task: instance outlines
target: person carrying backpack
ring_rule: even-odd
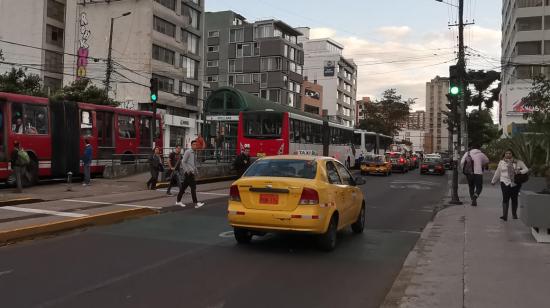
[[[471,146],[470,150],[466,152],[462,158],[461,163],[463,174],[466,176],[469,188],[469,192],[472,206],[477,206],[477,200],[482,192],[483,186],[483,170],[485,166],[489,163],[489,159],[483,152],[478,149],[478,146]]]
[[[14,143],[14,148],[11,154],[11,166],[14,171],[16,180],[16,187],[17,185],[16,192],[18,193],[22,193],[22,177],[28,164],[30,163],[30,159],[27,152],[21,147],[19,141],[15,140]]]

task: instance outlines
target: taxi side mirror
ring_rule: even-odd
[[[365,179],[363,177],[359,176],[360,177],[355,178],[355,184],[358,185],[365,185],[366,183]]]

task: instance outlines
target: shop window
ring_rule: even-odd
[[[89,137],[92,136],[93,132],[92,114],[91,111],[85,110],[81,110],[81,125],[80,123],[81,129],[81,136],[85,137]]]

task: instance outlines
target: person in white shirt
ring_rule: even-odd
[[[499,163],[491,183],[494,185],[498,182],[500,182],[502,191],[503,200],[502,204],[503,210],[503,215],[499,218],[507,222],[509,203],[511,199],[512,202],[512,213],[513,219],[517,219],[518,197],[521,186],[520,184],[515,183],[515,176],[518,174],[526,174],[529,170],[523,161],[515,159],[513,151],[508,148],[503,155],[502,159]]]

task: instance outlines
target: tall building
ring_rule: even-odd
[[[171,147],[178,145],[188,146],[200,131],[202,121],[200,115],[203,98],[201,61],[203,50],[202,40],[204,1],[193,0],[92,1],[85,0],[67,2],[66,52],[79,57],[65,56],[65,82],[68,83],[78,78],[89,78],[98,83],[104,83],[109,49],[110,28],[112,23],[112,70],[109,94],[112,98],[123,103],[123,107],[132,109],[151,110],[149,93],[150,78],[155,78],[159,81],[158,112],[163,115],[164,131],[164,146]]]
[[[525,125],[526,121],[522,115],[529,111],[525,107],[522,98],[529,94],[533,77],[540,75],[550,76],[550,27],[550,14],[545,14],[546,10],[550,9],[550,2],[539,0],[503,0],[502,15],[502,39],[501,43],[502,53],[502,73],[501,77],[502,85],[499,106],[499,124],[506,136],[520,129]]]
[[[3,52],[4,61],[8,63],[24,64],[24,66],[15,66],[16,68],[21,67],[27,68],[29,73],[38,74],[43,81],[44,87],[48,90],[53,91],[62,87],[63,79],[64,58],[63,53],[67,41],[65,37],[66,25],[66,0],[35,0],[31,1],[11,0],[0,0],[0,48]],[[0,73],[10,70],[11,64],[0,64]]]
[[[304,34],[299,38],[299,42],[303,43],[304,53],[304,75],[310,80],[318,80],[318,83],[323,86],[323,108],[328,110],[328,115],[331,120],[345,125],[351,127],[355,126],[356,118],[357,67],[353,60],[344,58],[342,54],[344,46],[329,38],[321,39],[310,39],[309,36],[310,29],[305,27],[296,29]]]
[[[400,124],[401,128],[405,129],[416,130],[425,130],[425,111],[423,110],[418,110],[410,113],[409,116],[406,121],[404,121]]]
[[[301,110],[307,112],[319,115],[322,115],[323,105],[323,87],[315,80],[311,82],[305,79],[302,84],[302,105]]]
[[[447,78],[437,76],[429,82],[426,83],[426,106],[425,129],[426,133],[424,138],[425,146],[425,153],[445,152],[448,151],[448,132],[446,120],[447,117],[444,112],[448,112],[446,94],[448,93],[449,85],[449,79]]]
[[[369,97],[363,97],[362,99],[357,101],[356,104],[356,111],[355,113],[356,117],[356,121],[355,119],[356,126],[359,125],[361,120],[366,120],[367,118],[367,105],[371,103],[371,98]]]
[[[297,38],[301,33],[282,21],[270,19],[250,23],[242,16],[232,11],[222,11],[220,12],[206,12],[205,17],[205,34],[204,47],[206,51],[205,72],[205,79],[209,86],[206,95],[216,88],[223,86],[231,86],[272,101],[297,108],[301,108],[301,104],[303,57],[303,48],[297,43]]]

